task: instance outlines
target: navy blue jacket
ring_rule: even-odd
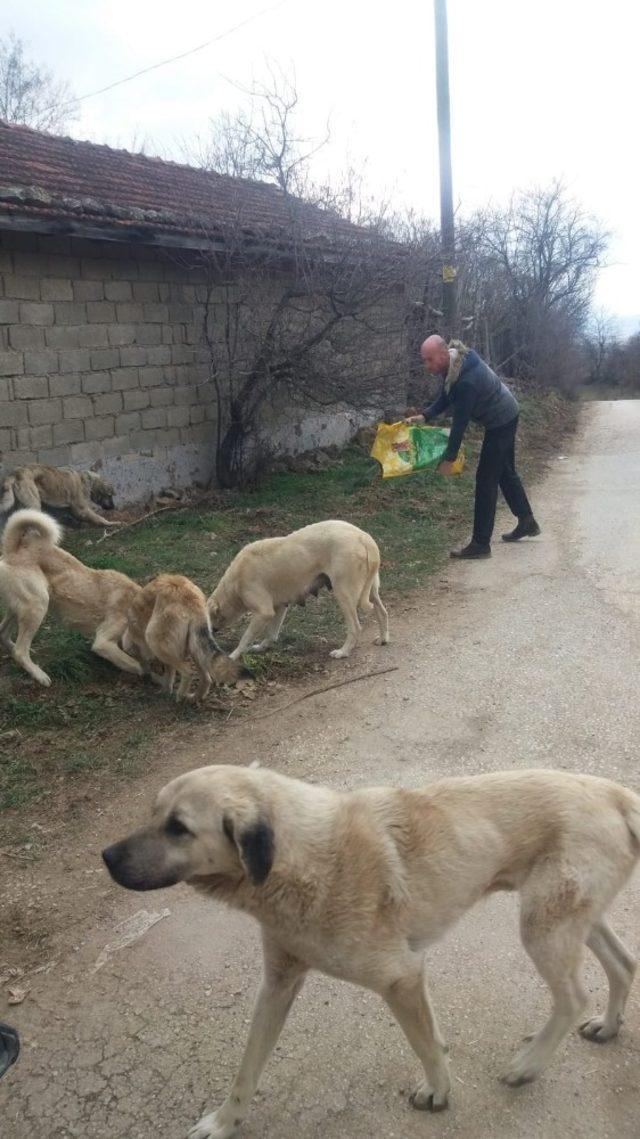
[[[466,429],[470,420],[479,424],[488,430],[504,426],[514,420],[519,415],[519,406],[514,396],[501,380],[473,350],[469,350],[461,366],[458,378],[447,394],[444,380],[441,393],[433,403],[424,408],[423,414],[427,422],[449,411],[453,417],[447,450],[443,461],[453,461],[457,455]]]

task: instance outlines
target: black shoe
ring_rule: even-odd
[[[491,548],[489,544],[481,544],[473,540],[460,550],[455,550],[450,552],[450,557],[458,559],[481,559],[491,557]]]
[[[506,542],[516,541],[525,537],[533,537],[538,536],[541,532],[540,528],[532,514],[527,517],[519,520],[517,525],[511,532],[502,535],[502,540]]]
[[[0,1021],[0,1077],[4,1074],[13,1063],[17,1060],[20,1049],[20,1045],[18,1035],[15,1029]]]

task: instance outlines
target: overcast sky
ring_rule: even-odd
[[[631,0],[589,4],[576,0],[449,0],[449,22],[455,200],[463,211],[508,197],[512,190],[562,177],[572,193],[614,233],[609,267],[602,272],[595,301],[621,316],[640,313],[640,242],[637,144],[638,126],[638,47],[640,16]],[[325,0],[318,4],[286,0],[277,7],[204,51],[84,102],[73,135],[127,147],[144,139],[147,152],[181,159],[183,141],[205,133],[209,118],[240,99],[235,84],[246,85],[264,73],[266,58],[295,69],[307,134],[321,134],[329,114],[333,139],[323,161],[338,169],[347,154],[366,165],[372,187],[433,216],[439,213],[432,0],[395,0],[382,4],[361,0]],[[78,96],[197,45],[270,6],[267,0],[40,0],[3,0],[3,26],[28,41],[31,56],[68,80]]]

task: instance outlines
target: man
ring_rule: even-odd
[[[518,520],[515,529],[502,536],[505,542],[538,535],[540,530],[515,467],[515,440],[520,408],[514,396],[482,359],[459,341],[454,340],[449,347],[441,336],[431,335],[421,345],[421,357],[429,374],[443,378],[442,389],[437,399],[424,409],[424,415],[407,418],[408,423],[429,421],[446,412],[452,413],[453,418],[447,450],[438,468],[439,473],[449,475],[470,419],[484,427],[485,433],[476,475],[474,523],[472,540],[461,549],[450,553],[452,557],[468,559],[485,558],[491,556],[491,539],[494,526],[498,488],[500,488],[509,507]]]

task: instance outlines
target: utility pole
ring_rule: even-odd
[[[445,337],[456,336],[458,323],[454,217],[452,180],[448,46],[447,13],[446,0],[434,0],[436,51],[436,71],[439,148],[442,261],[443,333]]]

